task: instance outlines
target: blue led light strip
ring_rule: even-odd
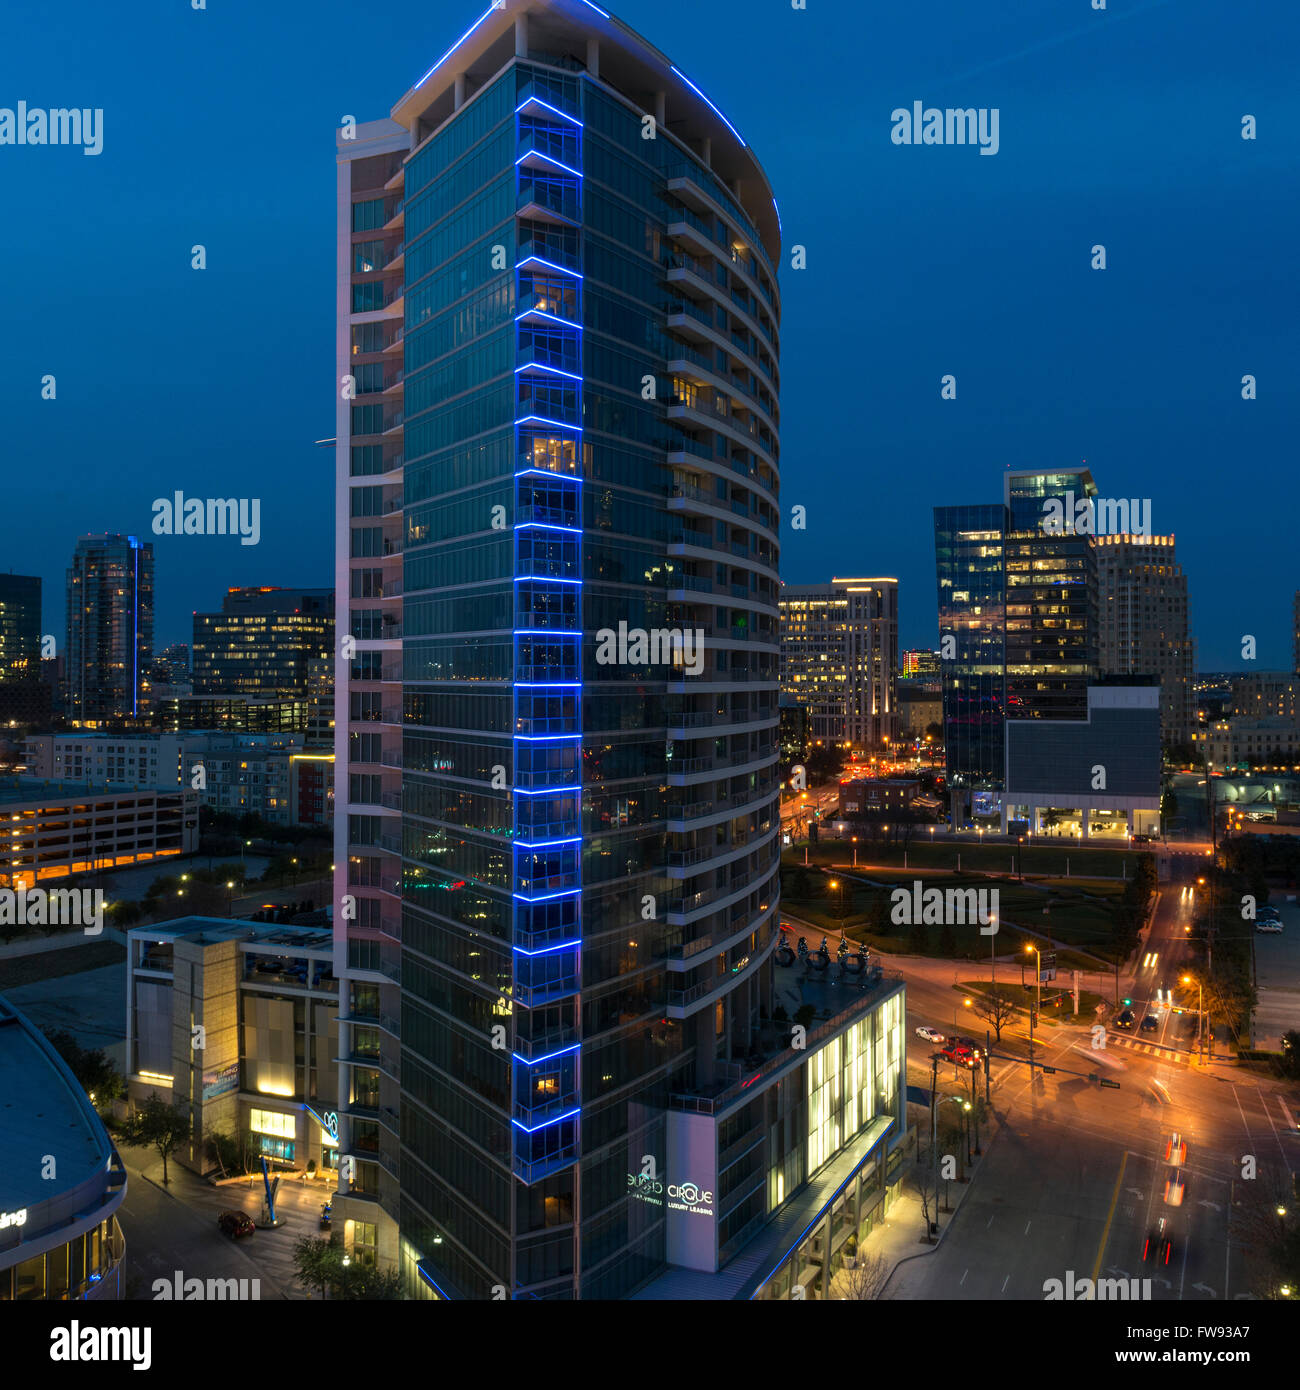
[[[516,598],[512,693],[516,728],[532,727],[534,720],[553,717],[534,702],[563,693],[571,710],[558,721],[566,732],[541,735],[513,734],[514,763],[512,864],[515,883],[565,883],[571,886],[534,896],[516,891],[511,894],[516,942],[561,930],[567,938],[534,951],[512,942],[515,1010],[533,998],[550,1003],[578,994],[581,947],[582,844],[581,785],[567,785],[581,772],[576,751],[572,769],[538,767],[534,772],[532,749],[580,746],[581,697],[568,695],[582,690],[582,527],[532,521],[515,523],[514,581]],[[573,450],[574,466],[569,472],[534,466],[515,467],[516,507],[537,506],[534,478],[560,503],[547,513],[581,518],[582,425],[526,412],[541,375],[573,383],[580,407],[583,375],[539,361],[516,367],[518,416],[513,423],[516,464],[538,456],[534,450]],[[578,1158],[578,1134],[556,1134],[536,1144],[530,1136],[577,1119],[581,1112],[581,1042],[576,1042],[553,1053],[530,1059],[515,1051],[511,1101],[516,1116],[531,1114],[535,1068],[570,1056],[577,1105],[535,1125],[514,1117],[516,1169],[528,1182],[561,1170]],[[549,288],[570,301],[571,319],[534,307],[515,314],[520,350],[531,323],[556,324],[563,335],[562,358],[581,364],[582,273],[537,255],[527,255],[515,264],[517,309],[527,292],[535,304],[534,276],[565,277]],[[546,175],[582,205],[581,121],[533,95],[516,107],[517,151],[525,138],[524,110],[530,130],[540,130],[551,117],[565,122],[564,139],[578,148],[575,168],[536,148],[515,160],[517,189],[533,176],[526,164],[530,158],[547,166]],[[536,575],[530,533],[537,532],[565,537],[558,562],[565,574]],[[547,629],[520,626],[536,601],[560,601],[571,627]],[[519,786],[519,779],[539,775],[564,778],[563,786]],[[533,821],[547,826],[556,837],[533,842]],[[550,668],[539,655],[550,645],[560,664]],[[556,679],[518,679],[536,668]],[[538,958],[551,958],[547,973],[533,973]]]

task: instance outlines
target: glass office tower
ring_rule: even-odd
[[[1059,533],[1044,525],[1045,509],[1050,498],[1071,518],[1098,492],[1089,470],[1082,468],[1010,472],[1004,479],[1004,490],[1010,529],[1005,539],[1007,718],[1087,719],[1087,686],[1098,669],[1099,611],[1095,538],[1090,525],[1085,529],[1067,528]]]
[[[132,536],[108,534],[79,537],[67,576],[67,639],[66,661],[67,715],[71,723],[92,726],[111,720],[145,715],[147,672],[153,656],[153,545]]]
[[[947,784],[951,790],[953,823],[962,824],[971,816],[973,794],[1000,789],[1004,772],[1003,722],[1006,704],[1005,665],[1005,589],[1004,553],[1007,515],[1005,506],[993,504],[934,508],[934,518]]]
[[[336,963],[342,977],[339,1222],[351,1249],[403,1268],[412,1291],[459,1298],[620,1298],[666,1265],[665,1213],[636,1192],[632,1176],[665,1164],[668,1094],[711,1084],[747,1054],[768,1000],[777,934],[778,219],[765,174],[734,128],[664,56],[587,0],[511,1],[486,13],[382,120],[339,133],[338,582],[351,641],[341,648],[336,750],[349,804],[337,818]]]
[[[1083,515],[1097,493],[1090,471],[1082,469],[1014,470],[1005,475],[1003,503],[934,508],[934,519],[947,777],[952,793],[952,818],[960,826],[975,816],[992,816],[997,808],[990,794],[1002,791],[1005,778],[1005,719],[1087,719],[1088,685],[1098,666],[1098,596],[1096,544],[1090,516],[1075,530],[1072,518]],[[1043,523],[1051,501],[1070,520],[1062,530]]]

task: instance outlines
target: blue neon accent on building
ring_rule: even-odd
[[[543,1056],[531,1059],[522,1056],[516,1052],[511,1054],[515,1059],[527,1066],[535,1066],[546,1062],[558,1057],[580,1050],[581,1044],[576,1042],[575,1044]]]
[[[671,68],[673,73],[689,86],[718,116],[733,134],[744,148],[748,148],[746,143],[737,130],[721,111],[696,84],[692,82],[674,64]]]
[[[579,630],[533,629],[515,629],[512,635],[518,636],[541,637],[545,638],[556,637],[582,637],[583,633]]]
[[[493,5],[449,48],[414,86],[412,91],[418,91],[440,66],[450,58],[461,45],[493,14],[499,12],[497,6]]]
[[[582,178],[582,174],[552,157],[539,150],[534,149],[516,160],[516,166],[522,165],[526,159],[534,157],[545,160],[563,172],[577,178]]]
[[[515,367],[516,374],[527,371],[539,371],[562,376],[581,383],[585,379],[578,374],[568,372],[550,365],[538,362],[534,362]]]
[[[551,419],[534,414],[530,414],[514,421],[515,425],[540,425],[552,429],[574,430],[580,432],[583,426]]]
[[[579,1114],[581,1107],[576,1107],[569,1111],[531,1127],[527,1126],[517,1119],[512,1119],[512,1124],[523,1131],[531,1134],[560,1123]]]
[[[547,796],[553,796],[568,793],[580,792],[583,788],[579,785],[568,787],[549,787],[541,789],[527,789],[520,787],[511,787],[512,792],[518,795]]]
[[[525,107],[534,104],[539,105],[566,120],[570,121],[580,129],[583,129],[583,122],[578,118],[554,106],[535,95],[531,95],[516,108],[516,114],[523,111]]]
[[[582,943],[580,939],[576,939],[531,951],[520,946],[513,946],[512,950],[516,953],[531,957],[554,953],[562,950],[575,949],[581,947]]]
[[[594,10],[604,18],[609,19],[610,15],[594,3],[593,0],[583,0],[587,5]]]
[[[514,841],[518,847],[530,850],[579,843],[583,840],[581,836],[567,838],[541,842],[533,842],[518,840]]]
[[[531,315],[536,315],[546,320],[574,330],[578,332],[582,331],[581,324],[549,313],[540,309],[533,308],[516,315],[515,321],[518,322]]]
[[[553,576],[531,575],[518,575],[514,577],[516,583],[522,581],[540,581],[550,583],[580,585],[584,582],[580,579],[565,578]]]
[[[517,893],[512,894],[513,900],[520,902],[531,904],[562,899],[581,894],[581,886],[535,897],[529,897],[523,894]]]
[[[554,271],[572,276],[579,280],[585,279],[582,274],[574,269],[557,264],[535,254],[531,254],[515,265],[517,270],[534,263],[539,264]]]
[[[515,524],[514,530],[532,528],[554,530],[576,535],[583,535],[582,529],[558,524],[533,521],[527,521]],[[531,475],[552,477],[557,475],[547,473],[543,470],[527,470],[523,473],[516,473],[516,477],[527,476]]]

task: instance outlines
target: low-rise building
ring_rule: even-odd
[[[332,930],[328,927],[296,927],[188,916],[161,926],[135,928],[128,933],[126,1034],[128,1094],[138,1105],[152,1093],[189,1109],[193,1133],[175,1155],[187,1168],[206,1173],[216,1166],[206,1147],[214,1131],[234,1136],[251,1131],[262,1155],[276,1163],[302,1169],[310,1162],[327,1172],[338,1168],[338,983],[333,973]],[[374,1058],[373,1065],[395,1065],[396,1043],[391,1019],[385,1028],[377,1018],[374,1027],[353,1030],[353,1049]],[[354,1145],[369,1142],[364,1123],[359,1138],[354,1124]]]
[[[0,823],[6,823],[6,834],[0,838],[0,879],[7,887],[30,887],[42,881],[191,854],[198,849],[199,795],[187,787],[168,789],[91,786],[27,777],[0,780]]]

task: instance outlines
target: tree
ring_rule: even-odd
[[[297,1279],[305,1287],[317,1287],[323,1300],[328,1288],[337,1281],[342,1272],[341,1249],[330,1240],[311,1236],[303,1236],[298,1239],[293,1248],[292,1259]]]
[[[910,1185],[920,1201],[925,1225],[924,1240],[928,1243],[934,1243],[932,1206],[935,1201],[935,1188],[934,1155],[932,1154],[928,1163],[923,1167],[918,1156],[918,1163],[912,1168],[909,1178]]]
[[[46,1037],[67,1064],[79,1083],[93,1099],[96,1105],[105,1104],[124,1095],[126,1090],[125,1082],[103,1049],[88,1050],[81,1048],[74,1035],[65,1030],[44,1029]]]
[[[1001,987],[997,987],[996,993],[979,994],[975,996],[975,1011],[990,1023],[994,1031],[996,1041],[1001,1042],[1001,1033],[1003,1026],[1010,1022],[1017,1011],[1016,1006]]]
[[[130,1116],[120,1132],[121,1141],[131,1147],[154,1147],[163,1161],[163,1185],[168,1184],[168,1158],[191,1134],[192,1124],[188,1109],[179,1105],[169,1105],[154,1092],[149,1096],[144,1105]]]
[[[1283,1075],[1293,1079],[1300,1079],[1300,1030],[1288,1030],[1281,1038],[1282,1058],[1281,1066]]]
[[[879,1252],[868,1255],[858,1254],[854,1237],[850,1236],[845,1248],[846,1255],[852,1254],[856,1256],[854,1265],[850,1267],[846,1264],[834,1279],[832,1287],[840,1291],[839,1298],[845,1301],[864,1301],[882,1299],[885,1295],[885,1289],[893,1269]]]
[[[909,929],[909,950],[911,954],[922,956],[929,954],[929,942],[927,926],[920,916],[911,922]]]

